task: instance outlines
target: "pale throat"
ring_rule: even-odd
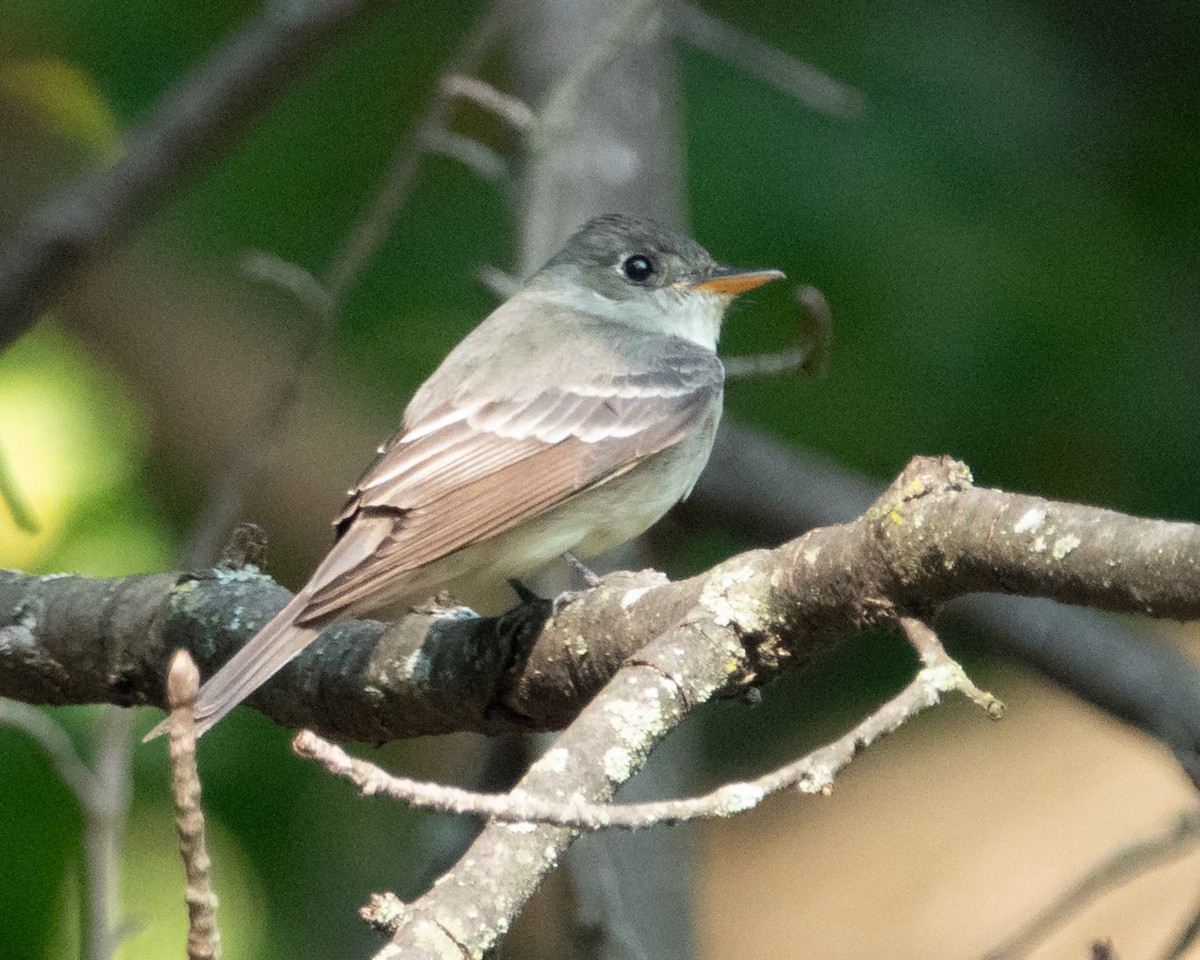
[[[723,316],[732,298],[694,291],[680,291],[669,287],[653,291],[654,309],[648,312],[646,323],[653,328],[657,325],[661,332],[684,338],[711,351],[716,352]]]
[[[575,286],[569,290],[542,289],[537,291],[537,296],[590,314],[619,322],[644,331],[673,336],[688,340],[711,351],[716,351],[723,315],[732,297],[693,291],[685,291],[670,287],[644,291],[644,296],[622,300],[612,299],[588,288]]]

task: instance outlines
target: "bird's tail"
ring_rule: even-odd
[[[294,623],[308,605],[307,591],[302,590],[213,676],[200,689],[194,710],[195,720],[195,735],[199,737],[278,671],[316,638],[322,627],[298,626]],[[169,731],[169,718],[159,724],[145,736],[144,743]]]

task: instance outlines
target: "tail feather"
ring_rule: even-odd
[[[197,738],[208,730],[238,704],[269,679],[317,637],[322,627],[298,626],[294,623],[304,611],[308,603],[308,590],[302,590],[213,676],[201,687],[194,710]],[[169,731],[169,717],[149,732],[143,742],[156,738]]]

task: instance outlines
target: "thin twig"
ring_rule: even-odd
[[[823,378],[827,371],[832,342],[832,314],[827,300],[822,292],[814,286],[803,285],[794,292],[800,308],[801,328],[801,343],[808,351],[802,366],[806,373],[818,379]]]
[[[82,808],[98,790],[98,782],[94,773],[81,758],[66,730],[42,710],[10,699],[0,698],[0,725],[6,725],[22,731],[42,749],[53,764],[57,776],[72,793]],[[11,627],[0,628],[0,642],[5,633],[18,631],[24,628]]]
[[[335,311],[335,305],[318,279],[308,270],[292,261],[286,260],[268,251],[250,250],[243,255],[241,266],[243,273],[250,278],[288,292],[306,311],[317,316],[332,315]]]
[[[985,960],[1016,960],[1029,954],[1039,942],[1106,891],[1126,882],[1136,876],[1182,856],[1200,839],[1200,811],[1192,811],[1182,815],[1172,827],[1159,835],[1115,851],[1091,869],[1070,889],[1044,909],[1006,941],[983,956]]]
[[[722,358],[727,380],[751,379],[767,376],[775,376],[793,373],[803,368],[808,356],[807,348],[798,345],[780,351]]]
[[[499,299],[503,300],[508,298],[517,292],[521,286],[520,281],[508,273],[490,264],[484,264],[477,268],[475,277]]]
[[[59,778],[77,799],[84,816],[84,850],[87,879],[85,891],[85,913],[87,920],[85,947],[88,960],[109,960],[121,940],[118,923],[120,850],[129,800],[128,756],[130,711],[108,705],[100,711],[97,722],[97,770],[93,771],[81,757],[66,730],[43,711],[11,700],[0,699],[0,723],[19,729],[36,742],[50,759]],[[23,629],[8,627],[1,632]]]
[[[448,97],[456,97],[468,100],[498,116],[518,130],[526,130],[534,120],[534,113],[531,107],[518,97],[500,91],[490,84],[477,77],[459,73],[448,73],[441,79],[441,89]]]
[[[1003,710],[997,699],[979,689],[938,644],[923,657],[926,664],[906,688],[839,739],[773,772],[749,781],[726,784],[700,797],[622,805],[554,801],[516,791],[504,795],[486,794],[394,776],[375,765],[347,754],[343,749],[307,730],[299,732],[292,743],[296,754],[322,763],[330,773],[352,781],[363,796],[382,794],[420,808],[491,818],[507,822],[523,822],[593,831],[611,828],[634,830],[662,824],[675,824],[702,818],[725,817],[753,808],[773,793],[793,788],[805,793],[830,793],[835,775],[852,760],[857,751],[894,730],[921,711],[937,703],[943,693],[957,690],[985,709],[995,719]]]
[[[220,955],[220,935],[216,920],[217,898],[211,883],[211,861],[206,847],[204,815],[200,804],[201,788],[196,762],[196,740],[193,708],[199,687],[199,671],[187,652],[179,649],[174,656],[168,676],[167,687],[171,713],[169,750],[172,773],[172,788],[176,810],[176,821],[187,882],[185,898],[190,912],[187,948],[189,960],[212,960]]]
[[[439,85],[407,138],[397,149],[368,207],[358,220],[326,275],[325,288],[328,297],[336,303],[381,245],[408,197],[430,137],[447,126],[454,100],[443,84]],[[444,76],[459,76],[475,73],[485,54],[509,18],[510,14],[506,0],[496,0],[475,24],[444,71]]]
[[[486,182],[495,183],[505,180],[509,174],[508,164],[498,152],[473,138],[443,129],[428,132],[423,143],[426,152],[450,158],[459,161]]]
[[[124,839],[132,792],[132,730],[135,719],[133,711],[115,705],[104,705],[95,717],[93,732],[96,776],[96,788],[83,806],[84,812],[83,842],[87,875],[88,929],[88,955],[95,960],[108,960],[129,932],[128,927],[120,922],[121,906],[120,897]]]
[[[791,373],[801,370],[818,378],[823,377],[826,371],[832,335],[832,322],[828,304],[822,293],[813,286],[802,286],[796,290],[796,297],[801,309],[799,327],[800,341],[797,345],[781,351],[722,359],[727,379],[742,379]]]
[[[748,34],[729,23],[706,13],[694,4],[682,3],[680,7],[679,32],[683,39],[700,49],[726,60],[786,94],[815,109],[843,118],[854,118],[860,115],[865,107],[862,95],[852,87],[839,82],[813,67]]]

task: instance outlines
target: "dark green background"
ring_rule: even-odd
[[[860,89],[868,109],[851,123],[816,114],[710,55],[682,49],[688,204],[693,233],[723,261],[778,268],[825,291],[834,313],[835,344],[828,379],[815,383],[789,378],[736,383],[728,389],[728,415],[883,479],[916,453],[949,453],[968,461],[980,483],[1171,518],[1200,519],[1198,410],[1200,272],[1199,17],[1195,3],[1058,5],[1046,3],[756,2],[705,3],[705,8]],[[230,272],[246,247],[265,248],[320,272],[355,217],[478,4],[399,3],[318,64],[222,165],[156,218],[141,239],[217,272]],[[237,716],[205,740],[207,805],[243,858],[220,866],[247,878],[251,894],[226,893],[226,913],[252,912],[269,932],[272,956],[364,956],[374,940],[353,914],[372,889],[418,892],[424,857],[416,816],[353,798],[349,789],[290,758],[285,733],[254,717]],[[494,302],[472,276],[479,263],[509,266],[513,225],[505,194],[448,159],[429,159],[391,237],[344,306],[330,363],[337,376],[357,379],[365,403],[398,413],[411,389]],[[87,71],[125,128],[248,14],[252,4],[0,0],[0,57],[59,57]],[[79,861],[79,813],[43,758],[18,734],[0,730],[1,954],[26,957],[54,956]],[[120,527],[127,510],[148,522],[168,558],[188,528],[200,494],[150,447],[125,482],[82,510],[90,522]],[[795,318],[787,289],[767,288],[748,297],[727,326],[723,349],[730,355],[788,344]],[[137,833],[162,838],[160,861],[172,857],[161,750],[137,753]],[[753,762],[746,741],[771,737],[773,725],[725,708],[741,733],[713,737],[712,764]],[[695,568],[745,544],[735,530],[700,532],[680,562]],[[891,684],[901,673],[870,644],[846,656],[867,688],[883,681],[864,666],[881,659]],[[498,126],[468,108],[457,126],[506,151],[514,144]],[[770,692],[762,717],[796,714],[797,685]],[[851,685],[834,686],[833,671],[810,702],[843,703]],[[129,873],[150,872],[147,839],[133,846]],[[85,711],[59,714],[82,737]],[[163,867],[164,902],[182,895]],[[402,766],[404,747],[382,755]],[[135,937],[125,955],[144,956]]]

